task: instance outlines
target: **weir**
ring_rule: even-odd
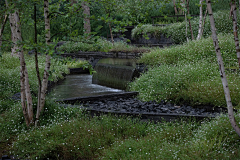
[[[136,69],[136,64],[135,59],[123,59],[109,58],[105,58],[107,59],[103,59],[99,60],[94,69],[97,72],[93,74],[93,78],[92,80],[93,84],[97,84],[105,86],[119,89],[124,90],[126,89],[127,85],[131,80],[138,75],[138,73]]]

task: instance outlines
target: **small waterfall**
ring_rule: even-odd
[[[99,60],[94,69],[97,73],[94,73],[92,83],[101,85],[114,88],[125,90],[128,82],[130,82],[134,77],[135,72],[136,64],[133,59],[123,59],[105,58],[107,59],[103,59]]]

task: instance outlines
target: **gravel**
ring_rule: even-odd
[[[160,104],[155,101],[144,102],[139,100],[135,98],[120,98],[116,100],[109,99],[105,99],[96,101],[90,101],[83,103],[79,103],[83,105],[82,109],[83,108],[89,110],[93,110],[103,112],[123,113],[142,114],[154,114],[152,115],[161,114],[167,114],[171,115],[172,114],[187,115],[191,115],[212,116],[216,116],[227,111],[226,108],[218,107],[205,106],[199,107],[193,107],[186,105],[181,105],[181,106],[170,104],[172,103],[165,103],[163,100]]]

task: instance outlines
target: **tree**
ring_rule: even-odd
[[[221,80],[222,80],[222,83],[225,95],[226,103],[227,103],[228,113],[229,119],[232,126],[238,135],[240,136],[240,128],[237,126],[236,121],[234,117],[233,108],[230,95],[230,91],[228,85],[224,68],[223,61],[221,54],[220,48],[218,43],[218,39],[217,37],[215,24],[210,0],[206,0],[208,12],[209,13],[209,17],[211,26],[212,34],[213,43],[215,48],[216,53],[219,67]]]
[[[23,52],[23,48],[26,47],[26,42],[22,41],[21,30],[21,23],[19,13],[19,8],[24,7],[17,1],[8,1],[6,0],[6,5],[9,10],[9,20],[11,28],[12,36],[12,42],[14,45],[14,50],[12,50],[12,54],[16,55],[19,57],[20,61],[20,73],[21,95],[21,104],[26,124],[28,127],[34,124],[37,126],[39,119],[40,114],[44,107],[47,87],[50,67],[50,56],[47,52],[46,59],[45,68],[43,78],[41,83],[40,81],[40,77],[39,73],[37,56],[37,52],[36,47],[35,50],[35,58],[37,74],[39,82],[38,99],[37,111],[36,115],[36,119],[34,120],[32,96],[30,90],[29,80],[28,73]],[[49,4],[48,0],[44,0],[44,7],[45,31],[46,51],[50,53],[50,46],[49,48],[50,40],[50,25],[49,8]],[[35,43],[34,47],[35,47],[37,42],[36,37],[37,37],[36,32],[36,4],[34,4],[34,8],[35,30]]]
[[[4,31],[5,25],[7,21],[8,17],[8,14],[7,14],[2,17],[0,18],[3,19],[0,29],[0,49],[1,51],[2,41],[2,36]]]
[[[16,4],[8,4],[8,1],[6,0],[6,6],[9,7],[9,5],[14,5],[14,12],[12,13],[10,13],[9,20],[11,28],[13,44],[14,44],[14,48],[12,50],[12,55],[16,55],[19,57],[20,61],[20,74],[21,94],[21,102],[23,113],[27,127],[28,126],[32,123],[33,123],[33,115],[32,98],[31,94],[30,89],[28,74],[27,70],[22,46],[19,42],[22,42],[20,17],[19,16],[19,11],[17,7],[16,9]],[[27,105],[26,103],[27,101]]]
[[[175,0],[173,0],[173,2],[175,14],[176,16],[178,13],[178,12]]]
[[[236,4],[235,0],[231,0],[231,8],[230,13],[232,17],[233,25],[233,32],[234,36],[235,44],[237,55],[238,62],[239,64],[239,69],[240,67],[240,53],[239,42],[237,28],[237,17],[236,8]]]
[[[38,106],[37,110],[35,126],[37,126],[37,124],[39,120],[40,113],[41,113],[43,109],[45,104],[45,100],[47,88],[48,82],[49,72],[51,63],[50,60],[50,56],[48,53],[46,56],[45,68],[42,82],[41,87],[41,93],[39,98],[40,104]],[[45,40],[47,45],[51,44],[50,43],[50,25],[49,8],[49,4],[48,0],[44,0],[44,11],[45,29]]]
[[[189,27],[191,34],[192,40],[194,40],[194,37],[191,25],[191,20],[189,19],[191,19],[189,11],[189,0],[187,0],[187,9],[188,15]]]
[[[84,33],[89,35],[91,32],[90,17],[90,12],[89,3],[85,1],[84,0],[81,4],[83,9],[84,23]]]
[[[197,40],[201,39],[202,23],[203,16],[202,5],[203,0],[200,0],[199,5],[200,3],[200,7],[198,8],[200,8],[199,21],[199,27],[198,31]]]

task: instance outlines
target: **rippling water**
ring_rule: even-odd
[[[125,92],[122,90],[116,89],[103,86],[95,84],[92,84],[92,75],[86,74],[78,74],[76,75],[67,75],[65,80],[63,82],[51,89],[51,91],[48,96],[52,97],[54,99],[63,99],[77,97],[91,96],[107,94]]]

